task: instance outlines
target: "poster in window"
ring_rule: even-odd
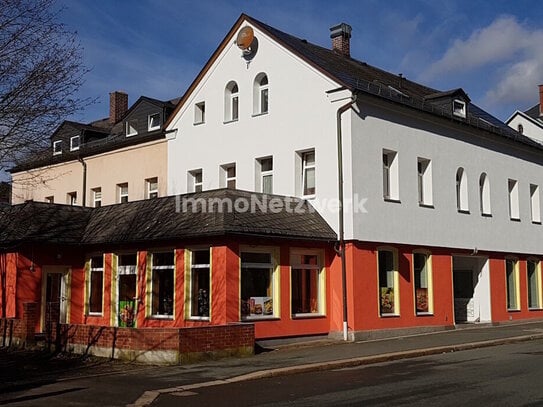
[[[420,313],[425,312],[429,312],[428,299],[428,289],[426,288],[416,288],[416,311]]]
[[[381,299],[380,297],[381,305],[381,313],[384,314],[392,314],[395,312],[394,303],[394,292],[392,288],[388,287],[381,287]]]
[[[273,299],[270,297],[251,297],[246,301],[242,301],[241,307],[242,315],[248,317],[262,317],[269,316],[273,315]]]
[[[135,327],[135,300],[125,300],[123,301],[119,301],[119,327]]]

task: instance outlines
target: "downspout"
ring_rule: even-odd
[[[339,248],[336,248],[336,251],[340,256],[342,279],[342,287],[343,319],[343,337],[344,341],[348,341],[348,315],[347,292],[347,281],[345,255],[344,226],[344,208],[343,185],[344,181],[343,176],[343,165],[342,142],[342,126],[341,115],[351,108],[356,101],[356,93],[351,97],[351,101],[338,108],[337,113],[337,130],[338,162],[338,187],[339,209]]]
[[[86,208],[86,193],[87,173],[87,165],[83,158],[79,157],[78,156],[78,161],[82,164],[83,168],[83,177],[82,184],[83,182],[82,189],[83,187],[82,196],[82,206]]]

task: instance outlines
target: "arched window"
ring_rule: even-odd
[[[481,214],[484,215],[491,215],[490,191],[490,186],[487,174],[483,172],[480,176],[479,183],[480,206]]]
[[[468,192],[467,177],[463,168],[461,167],[457,169],[456,178],[456,196],[457,210],[463,212],[469,212],[468,197]]]
[[[269,84],[267,75],[264,73],[259,73],[255,78],[253,88],[253,112],[255,115],[268,113],[269,103]]]
[[[225,122],[237,121],[239,117],[239,91],[237,83],[234,81],[230,81],[227,85],[225,89],[225,115],[224,113]]]

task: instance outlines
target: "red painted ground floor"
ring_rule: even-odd
[[[341,336],[343,321],[343,303],[341,265],[332,243],[295,239],[216,238],[151,246],[81,247],[56,244],[26,245],[13,252],[2,255],[2,308],[8,318],[23,315],[23,303],[38,303],[37,332],[44,332],[51,321],[77,325],[131,328],[175,328],[244,323],[253,323],[256,338],[328,334]],[[497,322],[543,318],[542,272],[540,258],[508,253],[473,253],[434,248],[349,242],[346,249],[348,327],[351,337],[366,338],[409,330],[419,331],[448,328],[463,322]]]

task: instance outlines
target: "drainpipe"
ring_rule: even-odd
[[[79,157],[78,156],[78,161],[82,164],[83,168],[83,183],[82,188],[83,186],[82,197],[82,206],[86,208],[86,193],[87,173],[87,165],[83,158]]]
[[[352,106],[356,101],[356,95],[353,95],[350,102],[347,103],[338,108],[337,113],[337,130],[338,162],[338,187],[339,209],[339,247],[336,247],[336,252],[340,255],[342,279],[343,327],[343,337],[344,341],[348,341],[348,315],[347,292],[347,282],[346,271],[345,252],[344,229],[344,207],[343,186],[344,182],[343,175],[342,133],[342,126],[341,115],[352,107]]]

